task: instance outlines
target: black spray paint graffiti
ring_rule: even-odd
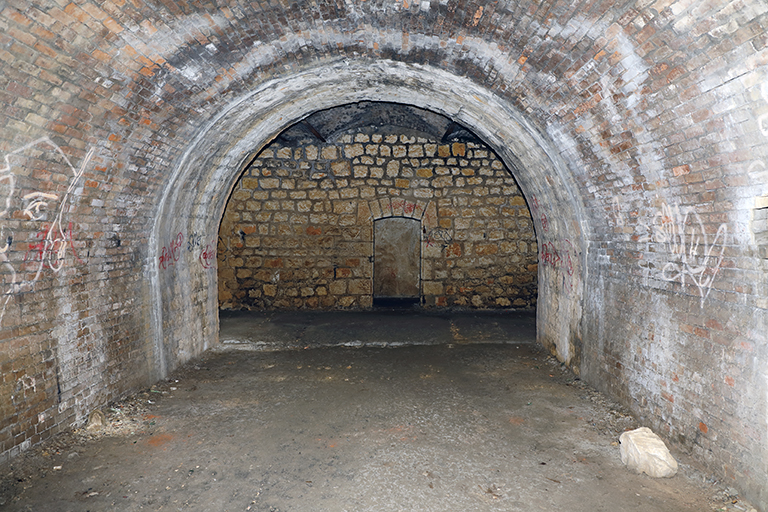
[[[85,264],[75,250],[72,222],[64,219],[71,209],[71,201],[80,180],[95,151],[91,148],[81,162],[80,167],[76,169],[61,148],[46,136],[23,146],[4,156],[4,164],[0,169],[0,239],[6,243],[0,249],[0,268],[4,268],[0,300],[0,326],[3,319],[6,308],[12,297],[20,292],[32,290],[46,268],[57,274],[64,267],[69,251],[78,263]],[[67,190],[61,197],[56,192],[35,190],[19,196],[19,179],[14,172],[13,160],[29,151],[39,153],[37,160],[44,158],[59,165],[72,174]],[[8,224],[16,211],[20,211],[21,216],[31,221],[44,222],[48,216],[48,211],[55,207],[52,222],[43,224],[23,255],[14,256],[13,244],[14,233],[9,231]]]
[[[444,249],[450,245],[453,241],[451,234],[447,229],[441,228],[432,228],[428,233],[424,233],[424,239],[428,247],[435,246],[440,246]]]
[[[197,248],[201,247],[202,243],[202,236],[194,232],[188,236],[187,241],[187,251],[192,252]]]

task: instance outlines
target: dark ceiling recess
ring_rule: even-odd
[[[474,133],[445,116],[431,111],[403,104],[383,102],[358,102],[316,112],[285,130],[275,140],[282,145],[291,145],[310,140],[318,140],[322,142],[335,142],[339,135],[353,131],[379,130],[389,128],[400,132],[423,136],[440,142],[482,142]]]

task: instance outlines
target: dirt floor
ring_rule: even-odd
[[[0,467],[0,507],[5,511],[109,511],[162,510],[239,511],[583,511],[692,512],[752,509],[733,489],[724,489],[713,479],[695,469],[683,455],[675,452],[681,471],[672,479],[654,479],[629,472],[619,461],[618,434],[639,425],[620,408],[584,384],[534,344],[449,344],[392,348],[368,347],[326,347],[276,351],[212,350],[152,388],[105,409],[108,425],[92,432],[84,429],[60,436]]]

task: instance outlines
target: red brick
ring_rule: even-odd
[[[26,27],[33,22],[28,18],[16,10],[12,8],[7,8],[1,13],[18,24]]]
[[[81,22],[84,22],[88,20],[88,14],[81,9],[80,7],[73,3],[71,3],[65,7],[64,10],[68,15]]]
[[[111,17],[107,17],[103,22],[104,26],[112,32],[118,34],[124,30],[122,26],[113,19]]]
[[[18,29],[14,27],[10,27],[7,31],[8,35],[30,47],[34,47],[36,43],[37,38],[30,34]]]
[[[704,338],[709,338],[710,334],[708,330],[703,328],[698,327],[694,327],[693,332],[694,335]]]

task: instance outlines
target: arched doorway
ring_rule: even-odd
[[[226,201],[243,168],[255,157],[254,148],[260,149],[287,127],[314,112],[353,101],[386,101],[412,105],[437,112],[463,125],[469,126],[493,148],[515,176],[529,203],[538,205],[541,215],[534,217],[540,251],[545,245],[552,255],[539,266],[538,340],[569,364],[578,365],[581,349],[581,313],[583,306],[583,256],[586,249],[585,224],[581,201],[571,193],[574,189],[568,168],[558,157],[553,145],[513,107],[465,79],[433,68],[381,61],[373,68],[368,64],[333,64],[268,84],[236,100],[190,146],[166,192],[150,246],[152,257],[158,260],[164,247],[180,233],[202,233],[203,240],[214,240]],[[216,343],[218,326],[215,270],[186,260],[152,276],[155,303],[156,361],[160,373]]]
[[[535,310],[537,291],[537,245],[530,212],[515,178],[493,150],[469,130],[439,114],[403,104],[364,102],[319,111],[286,129],[251,160],[234,187],[221,222],[218,247],[219,300],[222,310],[289,310],[367,309],[372,306],[420,304],[426,308],[498,309]]]

